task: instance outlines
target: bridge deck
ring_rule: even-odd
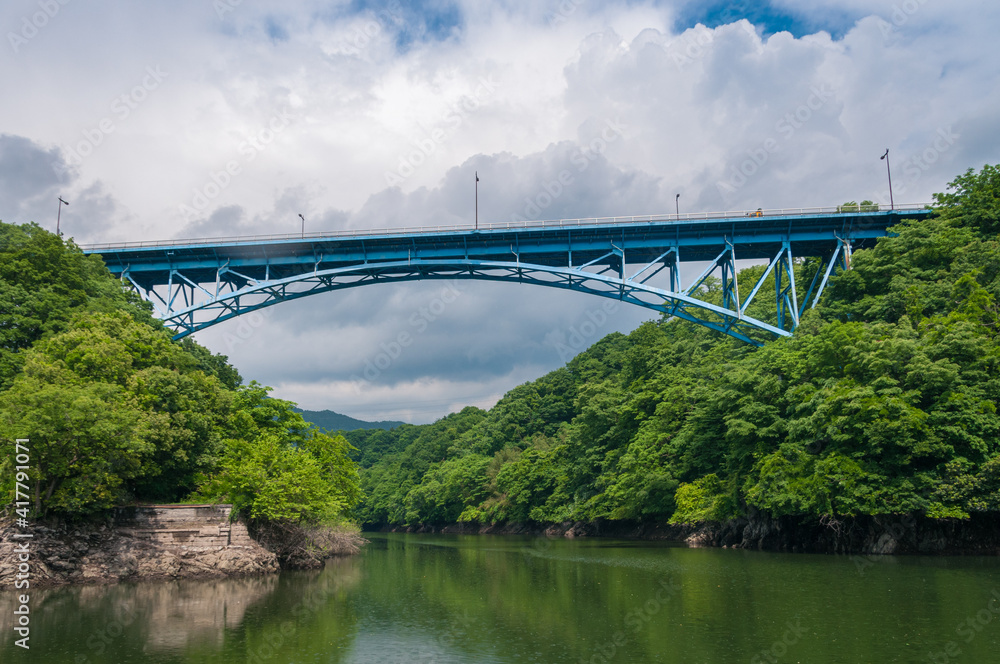
[[[788,311],[793,329],[805,304],[794,286],[794,260],[803,257],[825,258],[828,268],[819,287],[820,294],[837,260],[846,264],[851,251],[871,245],[902,219],[924,218],[932,212],[922,206],[898,206],[893,211],[845,212],[832,208],[691,215],[563,220],[412,229],[388,229],[307,234],[91,245],[83,248],[88,253],[101,255],[110,270],[128,280],[158,306],[160,316],[186,334],[246,312],[313,293],[376,282],[453,277],[515,281],[573,289],[632,302],[702,323],[698,316],[682,315],[683,308],[702,308],[722,318],[714,328],[750,340],[734,329],[747,326],[735,278],[737,260],[768,261],[770,274],[779,263],[785,266],[775,273],[779,303],[778,327],[751,319],[751,324],[772,334],[785,335],[782,308]],[[696,300],[694,292],[708,272],[697,283],[682,289],[679,265],[704,261],[721,270],[725,295],[722,308]],[[655,288],[646,281],[665,269],[671,277],[667,288]]]

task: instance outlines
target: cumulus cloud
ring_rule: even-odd
[[[59,205],[56,198],[61,191],[71,180],[71,174],[58,148],[46,148],[32,140],[24,137],[0,134],[0,197],[3,207],[0,211],[0,217],[8,223],[34,221],[42,222],[47,220]]]
[[[7,221],[52,218],[57,194],[72,202],[62,213],[78,242],[289,233],[320,231],[471,224],[475,216],[475,173],[479,172],[479,218],[482,223],[672,212],[677,193],[682,212],[830,205],[867,198],[889,203],[882,152],[890,148],[895,202],[925,202],[964,169],[997,162],[999,95],[992,33],[1000,8],[968,0],[943,5],[922,0],[775,0],[765,3],[519,1],[506,3],[278,0],[221,4],[183,0],[166,7],[95,1],[67,4],[29,37],[21,36],[38,5],[21,0],[0,7],[0,24],[20,39],[0,55],[0,73],[18,101],[0,108],[5,134],[0,140],[0,217]],[[198,333],[211,349],[229,354],[242,372],[313,408],[332,408],[356,415],[427,421],[465,403],[487,404],[508,388],[560,365],[604,301],[555,290],[471,282],[417,335],[421,310],[441,298],[441,282],[350,289],[290,303]],[[592,334],[632,329],[651,312],[623,307]],[[410,345],[384,365],[401,332],[413,335]],[[371,381],[363,378],[369,362],[380,372]]]

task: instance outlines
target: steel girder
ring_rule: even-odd
[[[752,344],[793,334],[806,307],[815,307],[835,271],[849,268],[852,249],[873,244],[893,224],[905,219],[924,219],[931,211],[914,209],[857,214],[835,211],[813,215],[748,217],[683,221],[654,219],[627,223],[536,223],[520,228],[398,231],[310,237],[257,238],[125,244],[85,248],[86,253],[101,254],[107,265],[154,305],[157,315],[182,338],[212,325],[279,303],[315,294],[371,284],[431,279],[472,279],[529,284],[572,290],[631,303],[701,325]],[[756,284],[738,283],[736,260],[767,264]],[[808,257],[817,259],[816,270],[803,297],[796,281],[796,262]],[[769,277],[774,285],[774,309],[768,314],[753,313],[769,307],[755,306]],[[689,285],[682,284],[681,264],[698,262],[707,266]]]
[[[225,266],[217,270],[215,284],[198,283],[179,270],[171,270],[162,293],[155,288],[143,289],[125,269],[123,276],[152,303],[159,318],[175,330],[178,339],[215,324],[282,302],[322,293],[372,284],[434,279],[472,279],[518,283],[568,289],[634,304],[713,329],[751,344],[760,345],[764,338],[790,336],[796,327],[801,309],[797,305],[794,272],[790,247],[784,246],[744,302],[740,301],[733,246],[729,245],[689,287],[682,289],[677,247],[672,247],[654,261],[644,265],[628,277],[620,259],[617,268],[602,267],[597,260],[579,267],[561,267],[518,262],[486,261],[469,259],[392,261],[310,271],[289,277],[257,280]],[[766,278],[774,271],[779,310],[777,326],[745,314]],[[721,273],[722,306],[699,299],[698,294],[709,277]],[[669,271],[670,290],[652,286],[646,282],[665,269]],[[842,248],[838,244],[815,297],[818,301]]]

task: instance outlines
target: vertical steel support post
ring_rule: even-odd
[[[680,261],[679,246],[674,246],[674,259],[671,267],[671,271],[670,275],[671,279],[671,291],[678,294],[682,289],[682,282],[679,265]]]
[[[786,265],[788,273],[789,291],[786,295],[787,299],[790,295],[790,301],[787,300],[792,319],[792,332],[799,326],[798,304],[794,265],[794,260],[789,240],[784,243],[787,247],[786,260]]]
[[[785,329],[784,320],[784,312],[782,304],[782,265],[784,254],[783,248],[777,259],[776,269],[774,270],[775,288],[775,297],[776,309],[777,327],[781,329]]]

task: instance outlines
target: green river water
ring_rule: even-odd
[[[362,663],[706,663],[856,663],[1000,662],[1000,559],[975,557],[859,557],[696,549],[671,544],[597,539],[574,540],[488,536],[368,535],[370,542],[359,556],[330,562],[324,570],[220,581],[185,581],[72,587],[31,591],[30,651],[14,646],[14,593],[0,592],[0,662],[153,664],[189,662]]]

